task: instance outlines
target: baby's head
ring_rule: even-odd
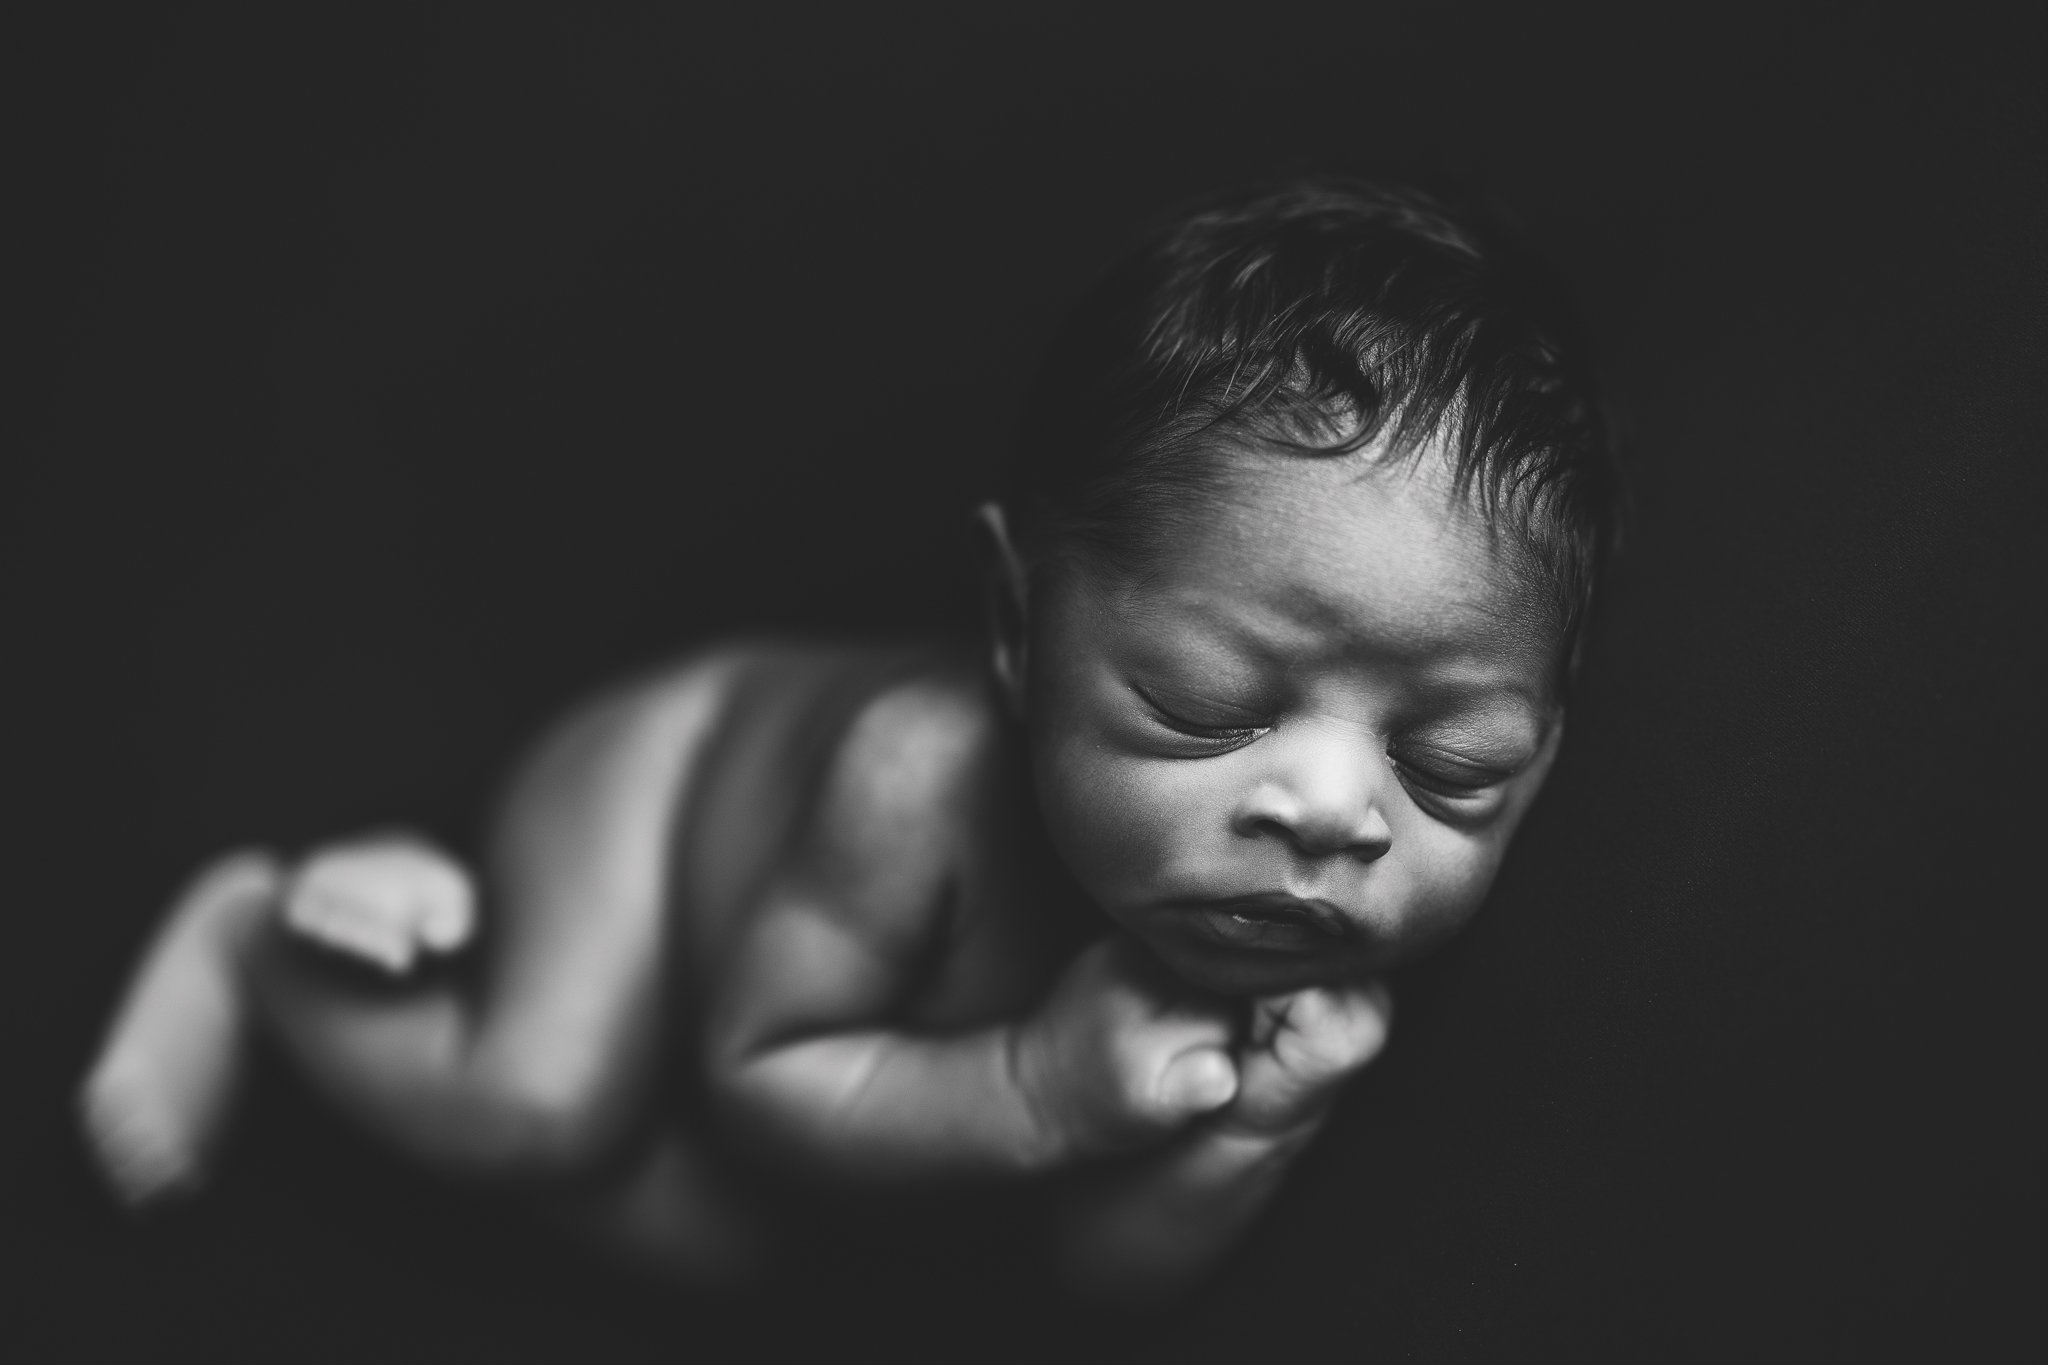
[[[1588,377],[1543,298],[1468,227],[1416,192],[1321,179],[1209,206],[1155,236],[1093,291],[1057,344],[1035,390],[1004,501],[982,509],[996,552],[996,673],[1026,722],[1039,805],[1058,853],[1100,906],[1188,980],[1219,991],[1264,993],[1373,973],[1443,938],[1474,914],[1558,749],[1565,695],[1615,515],[1614,486]]]

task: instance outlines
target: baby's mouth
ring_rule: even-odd
[[[1308,901],[1281,893],[1181,903],[1174,918],[1202,937],[1221,946],[1262,951],[1287,952],[1326,951],[1348,936],[1348,927],[1340,911],[1328,902]]]

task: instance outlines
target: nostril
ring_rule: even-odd
[[[1249,836],[1278,839],[1305,857],[1353,856],[1364,862],[1374,862],[1390,850],[1391,840],[1380,821],[1374,818],[1366,829],[1349,823],[1298,821],[1285,821],[1271,817],[1257,817],[1240,827]]]
[[[1326,856],[1330,850],[1325,839],[1319,838],[1312,826],[1269,818],[1254,821],[1251,830],[1254,836],[1278,841],[1298,856],[1311,857]]]
[[[1251,821],[1242,831],[1253,837],[1273,838],[1292,845],[1298,845],[1301,841],[1295,830],[1287,824],[1279,820],[1271,818],[1258,818]]]
[[[1349,850],[1360,862],[1369,863],[1377,860],[1391,850],[1391,837],[1379,836],[1371,836],[1354,841]]]

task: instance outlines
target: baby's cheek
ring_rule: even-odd
[[[1183,791],[1154,770],[1167,765],[1136,760],[1084,744],[1072,744],[1055,751],[1041,770],[1041,790],[1048,826],[1069,867],[1095,897],[1107,907],[1138,898],[1175,863],[1176,847],[1203,823],[1196,791]]]
[[[1477,912],[1491,886],[1500,858],[1494,843],[1434,824],[1411,835],[1408,848],[1396,850],[1407,854],[1404,880],[1409,902],[1405,910],[1401,937],[1404,948],[1431,945],[1456,932]]]

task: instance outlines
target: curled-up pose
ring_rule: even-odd
[[[1564,695],[1612,519],[1612,491],[1587,379],[1560,326],[1470,228],[1418,193],[1314,180],[1218,201],[1165,227],[1089,295],[1038,380],[1005,489],[978,512],[989,578],[989,637],[977,650],[744,642],[711,647],[587,704],[542,742],[515,778],[477,872],[401,833],[341,841],[294,862],[252,850],[213,863],[181,895],[145,956],[81,1095],[89,1141],[116,1192],[141,1204],[200,1183],[231,1115],[245,1041],[260,1032],[343,1114],[425,1164],[526,1190],[593,1235],[703,1283],[745,1277],[789,1235],[763,1189],[1062,1179],[1056,1260],[1077,1288],[1141,1297],[1189,1284],[1224,1253],[1388,1034],[1384,973],[1451,934],[1476,911],[1561,742]]]

